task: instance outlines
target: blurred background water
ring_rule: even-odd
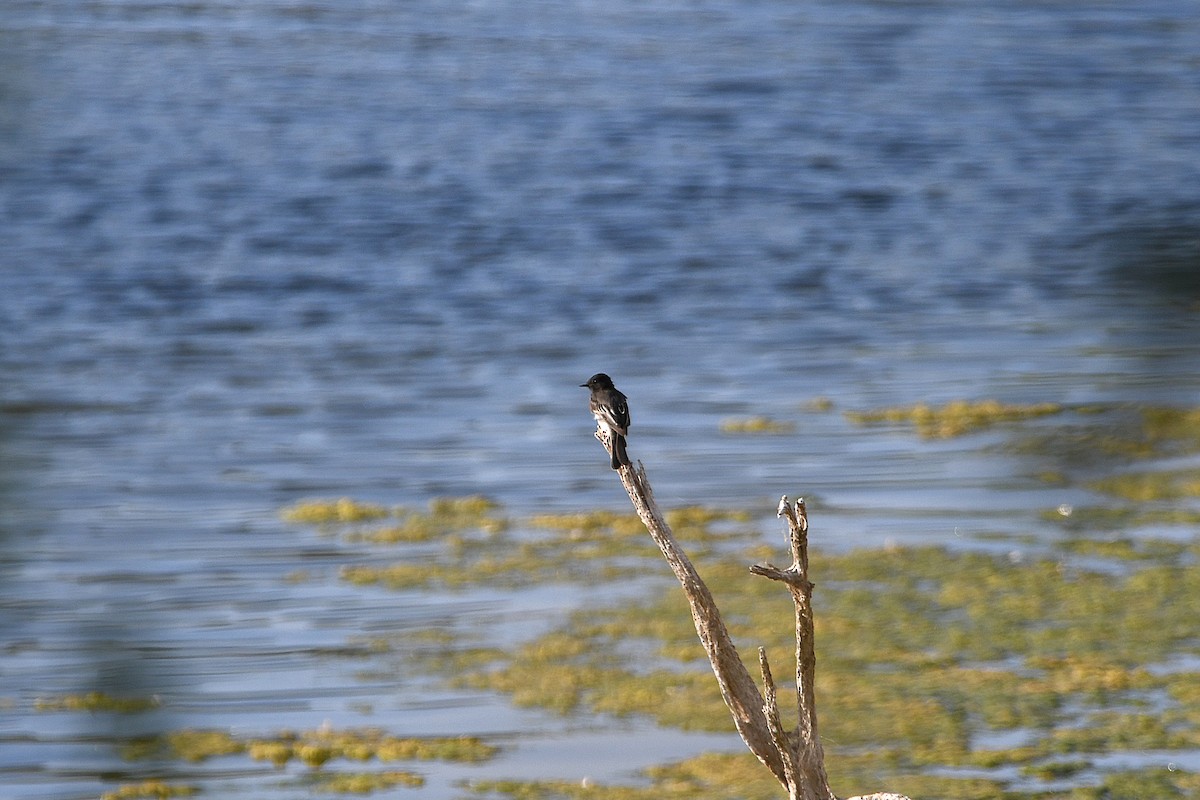
[[[624,746],[538,735],[555,724],[527,712],[432,701],[400,679],[365,682],[325,652],[357,634],[496,609],[488,597],[397,599],[337,585],[287,584],[283,576],[342,554],[278,521],[277,508],[312,495],[420,505],[434,495],[487,494],[517,514],[627,506],[592,434],[582,380],[607,370],[632,400],[631,454],[647,463],[661,502],[773,506],[779,493],[816,495],[829,507],[838,546],[880,544],[885,537],[948,541],[1003,525],[1029,530],[1036,510],[1072,499],[1022,477],[1021,465],[951,444],[920,446],[912,436],[865,436],[837,411],[963,397],[1011,401],[1196,403],[1200,372],[1200,17],[1194,2],[624,2],[93,2],[7,0],[0,11],[0,463],[0,767],[12,797],[74,798],[93,795],[120,763],[108,743],[131,731],[29,711],[34,697],[99,688],[159,693],[172,701],[143,726],[208,725],[260,730],[349,719],[354,702],[380,702],[372,722],[403,733],[526,734],[498,772],[572,775],[582,752],[595,763],[673,757],[646,749],[662,735],[621,736]],[[799,421],[796,437],[722,437],[721,418],[757,414]],[[550,594],[530,602],[544,616],[567,600]],[[835,413],[804,413],[815,397],[833,400]]]

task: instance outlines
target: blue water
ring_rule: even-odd
[[[517,742],[494,773],[573,775],[580,757],[605,762],[592,734],[562,739],[553,720],[510,709],[502,698],[430,702],[402,676],[366,683],[352,665],[319,654],[367,632],[482,614],[474,599],[367,594],[331,581],[285,583],[296,569],[335,570],[346,552],[277,520],[277,508],[308,496],[341,496],[420,505],[434,495],[486,493],[517,514],[626,504],[595,440],[579,382],[604,369],[631,398],[631,452],[647,464],[661,502],[773,506],[781,492],[819,497],[839,546],[922,539],[954,543],[996,527],[1037,533],[1036,511],[1081,499],[1022,477],[1029,465],[979,454],[978,443],[931,445],[851,427],[839,411],[962,397],[1012,401],[1196,403],[1200,378],[1200,12],[1191,0],[1148,2],[503,2],[27,2],[8,0],[0,11],[0,679],[0,769],[13,797],[76,798],[112,786],[99,776],[122,766],[110,743],[129,731],[30,710],[36,697],[126,684],[170,699],[148,727],[211,726],[262,732],[321,723],[382,725],[399,733],[501,733]],[[478,601],[508,622],[552,623],[564,597]],[[799,424],[796,437],[721,437],[720,420],[759,413]],[[607,746],[651,760],[687,756],[700,745],[677,736],[678,752],[648,752],[661,732],[624,733]],[[258,774],[228,778],[240,796],[272,791]],[[446,797],[461,768],[424,792]],[[833,413],[804,411],[815,397],[834,401]],[[367,724],[352,709],[375,704]]]

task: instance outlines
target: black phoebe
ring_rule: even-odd
[[[581,386],[590,389],[590,410],[599,424],[606,429],[611,447],[611,467],[616,471],[621,465],[631,465],[624,442],[631,422],[626,396],[616,389],[610,377],[604,373],[597,373]]]

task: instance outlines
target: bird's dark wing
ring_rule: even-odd
[[[601,409],[605,423],[616,432],[622,435],[627,435],[630,424],[630,415],[625,395],[614,391],[611,400],[611,404],[602,404]]]

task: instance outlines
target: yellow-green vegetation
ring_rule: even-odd
[[[125,748],[124,755],[129,760],[170,758],[193,762],[201,762],[219,756],[246,755],[255,760],[272,762],[277,768],[295,760],[317,769],[332,760],[396,762],[433,760],[461,762],[486,761],[495,755],[497,748],[475,737],[447,737],[421,738],[393,736],[378,728],[355,728],[341,730],[323,727],[301,732],[281,732],[269,738],[237,737],[223,730],[182,729],[155,736],[135,739]]]
[[[641,574],[661,574],[658,552],[635,513],[597,512],[537,515],[516,526],[493,504],[472,497],[463,501],[437,500],[429,515],[411,517],[429,536],[392,536],[393,527],[365,532],[352,528],[346,535],[382,544],[413,545],[424,541],[424,548],[409,550],[406,559],[385,565],[349,565],[340,570],[342,579],[353,584],[403,590],[434,588],[456,590],[488,585],[511,586],[558,582],[593,584]],[[702,551],[723,541],[748,535],[744,525],[750,516],[743,512],[689,506],[669,512],[668,518],[680,539]]]
[[[473,783],[468,787],[476,794],[499,795],[517,800],[693,800],[700,798],[707,800],[778,800],[781,796],[779,784],[748,751],[745,755],[705,754],[683,762],[650,768],[644,772],[650,783],[639,786],[609,786],[578,782],[554,781],[484,781]]]
[[[528,520],[529,527],[556,532],[552,542],[559,542],[564,538],[575,544],[585,541],[598,540],[602,543],[617,542],[618,546],[598,554],[606,556],[627,554],[629,545],[647,541],[646,529],[636,514],[604,511],[578,513],[537,515]],[[753,519],[747,511],[714,508],[701,506],[686,506],[665,511],[665,518],[679,540],[700,543],[710,543],[726,538],[746,536],[748,532],[743,525]],[[659,554],[656,548],[647,547],[647,553]],[[577,551],[572,550],[572,555],[578,558]]]
[[[494,534],[503,531],[508,521],[497,513],[499,507],[493,500],[480,496],[434,498],[430,501],[428,511],[423,512],[403,507],[388,509],[380,505],[359,502],[351,499],[305,501],[283,509],[280,515],[288,522],[316,525],[326,530],[336,530],[351,540],[392,544],[427,542],[472,531]]]
[[[1155,539],[1135,539],[1128,537],[1114,537],[1106,539],[1073,539],[1062,542],[1059,546],[1066,552],[1083,555],[1097,556],[1109,559],[1134,560],[1144,560],[1175,559],[1185,555],[1189,545],[1181,542]]]
[[[851,422],[863,425],[886,423],[913,424],[922,437],[936,439],[953,438],[988,428],[1000,423],[1024,420],[1058,414],[1065,409],[1057,403],[1008,404],[993,400],[974,401],[956,400],[940,406],[931,406],[924,403],[866,411],[849,411],[844,413]]]
[[[1067,515],[1056,509],[1044,509],[1039,516],[1044,520],[1056,523],[1070,530],[1093,531],[1100,530],[1119,531],[1130,530],[1148,526],[1167,526],[1200,527],[1200,511],[1184,508],[1152,508],[1139,505],[1126,507],[1097,507],[1075,508]]]
[[[729,434],[772,434],[776,435],[793,433],[796,428],[795,423],[791,422],[776,420],[769,417],[759,415],[755,416],[738,418],[728,418],[721,421],[719,428],[722,433]]]
[[[1135,502],[1149,502],[1165,500],[1176,500],[1200,497],[1200,469],[1182,469],[1158,471],[1126,473],[1088,482],[1089,488],[1127,500]]]
[[[1200,545],[1149,541],[1071,548],[1060,555],[1019,564],[988,555],[919,548],[813,556],[818,654],[817,689],[821,728],[833,785],[863,790],[875,786],[919,797],[1018,797],[1000,777],[959,778],[928,772],[950,768],[984,771],[1019,766],[1028,778],[1050,780],[1096,768],[1093,758],[1112,753],[1200,749],[1200,674],[1147,669],[1175,658],[1200,655],[1194,600],[1200,596]],[[667,727],[725,732],[732,727],[678,589],[674,587],[648,600],[574,614],[567,626],[509,651],[474,651],[474,658],[456,665],[458,685],[505,692],[517,705],[542,707],[566,714],[599,713],[646,716]],[[762,554],[707,561],[700,566],[732,631],[745,650],[762,642],[779,662],[793,652],[790,600],[774,583],[749,576],[744,565]],[[651,786],[591,787],[589,797],[637,800],[652,797],[777,797],[778,788],[752,757],[719,756],[714,774],[698,778],[701,760],[650,773]],[[477,784],[476,791],[516,798],[575,798],[586,792],[574,783]],[[973,744],[978,733],[1023,732],[1028,741],[1009,749],[982,749]],[[1078,551],[1116,566],[1095,571],[1067,565],[1063,559]],[[1180,772],[1168,779],[1177,792],[1195,784],[1196,777]],[[743,762],[750,776],[721,784],[720,773],[736,773]],[[692,770],[687,779],[670,770]]]
[[[1088,530],[1095,527],[1116,530],[1153,525],[1200,526],[1200,510],[1166,505],[1200,498],[1200,468],[1145,469],[1146,460],[1200,454],[1200,407],[1183,408],[1110,404],[1068,407],[1053,403],[1013,405],[989,400],[975,402],[957,401],[938,406],[919,404],[860,412],[845,412],[848,419],[862,425],[888,423],[912,425],[923,438],[938,439],[954,437],[999,424],[1055,415],[1066,415],[1065,423],[1020,431],[1006,447],[1014,452],[1044,458],[1050,463],[1034,475],[1045,484],[1060,487],[1081,486],[1131,505],[1112,508],[1081,508],[1065,513],[1058,509],[1045,510],[1042,517],[1073,530]],[[1143,463],[1143,468],[1129,469],[1131,463]]]
[[[188,785],[172,784],[156,780],[151,780],[133,784],[123,784],[114,790],[106,792],[101,795],[101,800],[164,800],[177,797],[190,797],[197,793],[196,787]]]
[[[1200,527],[1200,510],[1186,504],[1200,497],[1200,469],[1155,465],[1153,460],[1200,454],[1200,408],[1145,407],[1116,405],[1076,411],[1073,422],[1019,437],[1012,446],[1016,452],[1053,461],[1056,465],[1037,474],[1047,484],[1058,486],[1079,486],[1111,497],[1114,505],[1044,510],[1042,517],[1072,531],[1124,531],[1147,526]]]
[[[380,519],[389,516],[390,512],[382,506],[354,501],[349,498],[341,498],[333,500],[320,500],[302,501],[283,510],[282,515],[286,521],[307,524],[323,524],[357,522]]]
[[[461,517],[476,518],[485,516],[499,509],[499,504],[492,500],[480,495],[461,497],[439,497],[430,501],[430,515],[443,518],[448,517]]]
[[[128,760],[142,760],[154,758],[168,757],[193,762],[200,762],[219,756],[239,754],[245,752],[245,743],[236,739],[229,732],[213,730],[181,729],[154,736],[140,737],[132,740],[124,747],[122,755]]]
[[[802,409],[811,412],[827,412],[832,410],[835,406],[834,401],[828,397],[820,396],[812,399],[803,404]]]
[[[313,779],[314,787],[323,792],[342,794],[367,794],[372,792],[400,787],[417,788],[423,786],[425,782],[423,777],[414,773],[402,771],[386,771],[378,773],[333,773],[325,772],[314,775]]]
[[[777,800],[781,795],[779,786],[754,757],[748,754],[706,754],[681,762],[644,771],[649,785],[599,785],[558,781],[483,781],[470,784],[469,789],[479,796],[510,798],[514,800],[756,800]],[[1003,780],[912,775],[885,786],[874,771],[874,760],[857,754],[838,758],[850,766],[847,775],[851,784],[900,792],[924,800],[1143,800],[1147,798],[1191,798],[1200,790],[1200,775],[1178,771],[1168,771],[1160,767],[1139,771],[1120,772],[1106,776],[1100,785],[1050,792],[1023,793],[1006,789]],[[1059,782],[1082,769],[1076,762],[1056,762],[1041,770],[1032,770],[1026,775]]]
[[[162,704],[157,697],[115,697],[103,692],[94,691],[88,693],[56,696],[36,699],[34,705],[36,710],[45,712],[56,711],[74,711],[103,712],[127,714],[140,713],[157,708]]]
[[[1051,458],[1070,467],[1120,464],[1124,462],[1167,456],[1186,455],[1200,452],[1200,408],[1178,408],[1154,406],[1109,405],[1071,408],[1072,414],[1066,423],[1020,437],[1013,446],[1017,451]],[[1056,470],[1049,470],[1047,474],[1056,474]]]
[[[648,785],[599,785],[552,781],[493,781],[472,783],[468,788],[478,795],[511,798],[515,800],[706,800],[777,800],[782,796],[779,784],[751,754],[705,754],[677,763],[645,770]],[[1004,791],[1003,783],[984,779],[969,779],[928,776],[914,776],[905,783],[885,786],[890,791],[902,791],[914,798],[969,800],[1005,800],[1019,796]],[[869,772],[872,766],[861,764],[864,774],[852,771],[861,786],[884,788],[877,775]],[[860,756],[850,755],[844,759],[854,765],[864,760]]]
[[[1147,407],[1141,409],[1144,436],[1151,442],[1172,442],[1188,453],[1200,450],[1200,408]]]
[[[339,730],[322,728],[295,734],[285,733],[271,739],[254,739],[246,742],[247,751],[253,758],[270,761],[280,766],[294,758],[311,767],[319,767],[334,759],[357,761],[377,760],[383,762],[414,760],[434,760],[464,762],[484,761],[495,755],[496,748],[475,737],[457,737],[429,739],[391,736],[378,729],[370,728]]]
[[[636,538],[645,530],[640,520],[635,514],[604,511],[558,514],[543,514],[532,517],[528,522],[531,527],[558,532],[574,540],[605,537],[616,537],[622,539]]]

